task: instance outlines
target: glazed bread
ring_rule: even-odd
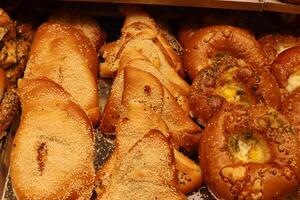
[[[83,110],[75,103],[71,100],[70,95],[64,92],[63,88],[51,81],[47,80],[23,80],[19,82],[19,91],[22,107],[21,121],[15,137],[11,154],[10,165],[12,184],[18,199],[89,199],[91,195],[93,187],[95,173],[93,163],[94,146],[92,128],[91,122]]]
[[[71,26],[58,23],[45,23],[40,26],[35,35],[24,76],[25,79],[46,78],[51,80],[62,86],[74,99],[83,109],[94,124],[98,122],[100,116],[98,102],[98,98],[96,78],[97,64],[97,54],[89,39],[76,29]]]
[[[260,45],[256,40],[254,36],[247,31],[243,29],[236,27],[224,25],[217,25],[213,26],[209,26],[194,32],[193,36],[189,40],[187,45],[186,45],[184,57],[184,65],[185,69],[191,80],[195,79],[198,72],[205,68],[210,66],[213,61],[224,55],[229,55],[232,57],[240,59],[243,62],[262,67],[265,65],[267,60],[263,51]]]
[[[125,199],[137,200],[164,199],[182,200],[187,198],[176,188],[176,180],[172,148],[165,137],[160,132],[155,130],[150,132],[132,147],[124,157],[118,167],[115,175],[111,182],[110,186],[102,196],[100,199],[118,200]]]

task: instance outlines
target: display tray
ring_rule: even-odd
[[[156,6],[145,6],[146,10],[157,19],[162,19],[167,22],[174,34],[176,35],[176,29],[180,23],[193,16],[197,16],[200,20],[203,26],[207,26],[213,24],[229,24],[239,26],[248,29],[255,33],[257,37],[270,33],[285,33],[300,34],[299,15],[289,15],[289,18],[279,13],[238,11],[195,8],[174,7]],[[87,1],[82,1],[75,3],[62,1],[56,2],[55,6],[41,5],[36,5],[34,12],[28,12],[28,8],[33,9],[32,5],[28,4],[25,8],[19,9],[24,13],[18,13],[13,16],[20,14],[20,17],[26,16],[35,19],[36,27],[42,23],[56,6],[70,6],[77,9],[76,12],[83,15],[88,14],[96,17],[98,21],[104,28],[108,35],[108,43],[118,39],[122,25],[123,19],[118,12],[119,7],[114,4],[92,4]],[[9,160],[12,143],[14,135],[18,126],[18,119],[11,128],[6,136],[0,140],[0,198],[9,200],[16,199],[13,192],[9,176]],[[96,139],[95,150],[95,161],[93,162],[97,171],[103,164],[114,148],[114,138],[110,136],[106,136],[98,130],[95,130]],[[239,5],[244,5],[239,9],[245,9],[246,3],[250,3],[248,9],[254,8],[259,10],[276,9],[280,10],[282,3],[275,1],[274,7],[268,7],[267,1],[211,1],[216,3],[216,8],[227,8],[224,5],[234,5],[237,10]],[[99,103],[103,109],[107,99],[112,81],[105,79],[99,79],[99,97],[100,95]],[[189,200],[209,200],[214,199],[206,187],[204,186],[187,196]],[[185,6],[193,6],[186,3],[191,2],[197,3],[197,1],[173,1],[162,0],[158,1],[153,1],[153,4],[162,4],[173,5],[177,2],[185,3]],[[134,1],[129,1],[113,0],[115,1],[104,1],[117,3],[132,2]],[[139,0],[133,2],[143,3],[151,4],[151,1],[145,1]],[[214,7],[209,4],[204,5],[206,1],[200,1],[204,7]],[[290,6],[296,10],[300,14],[300,7]],[[294,199],[292,195],[286,199]],[[225,3],[223,6],[219,3]],[[290,5],[284,4],[285,7]],[[96,0],[93,2],[101,2]],[[92,198],[95,199],[95,194]]]

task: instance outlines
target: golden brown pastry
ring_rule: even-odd
[[[272,64],[271,67],[271,71],[274,75],[278,83],[280,88],[284,89],[287,93],[291,93],[294,90],[300,86],[300,75],[299,77],[300,69],[300,46],[296,46],[286,50],[279,54]]]
[[[173,154],[172,147],[164,135],[156,130],[152,130],[130,148],[125,156],[119,160],[119,164],[115,168],[115,172],[112,176],[111,181],[105,192],[98,196],[98,199],[120,200],[123,199],[139,200],[158,199],[174,199],[179,200],[188,199],[179,190],[176,183],[176,172],[174,166]]]
[[[226,56],[229,55],[235,58],[237,58],[247,63],[259,66],[265,65],[266,61],[265,55],[261,48],[259,44],[251,34],[245,30],[236,27],[230,26],[220,25],[215,26],[210,26],[202,29],[198,31],[192,36],[187,45],[185,49],[184,60],[184,68],[191,80],[195,79],[198,72],[207,67],[222,55]]]
[[[97,82],[96,84],[97,70],[97,66],[98,60],[96,51],[89,39],[76,29],[71,26],[58,23],[45,23],[40,26],[35,35],[26,69],[25,71],[24,78],[29,79],[41,78],[41,77],[50,79],[63,87],[67,92],[71,94],[74,99],[83,109],[94,124],[98,124],[100,116],[98,103]]]
[[[281,199],[298,187],[300,171],[299,148],[299,137],[298,133],[290,123],[277,111],[271,108],[262,106],[254,106],[254,107],[242,109],[225,109],[220,112],[210,121],[205,130],[201,139],[200,149],[201,169],[203,170],[204,180],[211,192],[219,199]]]
[[[162,69],[169,74],[170,81],[182,82],[180,76],[184,76],[182,65],[180,61],[180,57],[176,54],[176,50],[174,50],[162,32],[152,18],[146,13],[138,7],[130,6],[123,6],[123,13],[125,16],[125,21],[122,28],[121,32],[122,34],[120,39],[107,46],[105,45],[100,51],[106,62],[100,64],[100,77],[111,77],[115,76],[119,67],[119,61],[122,56],[123,52],[127,49],[134,49],[138,50],[146,57],[156,66]]]
[[[280,109],[281,100],[280,91],[276,80],[268,70],[247,64],[229,56],[223,55],[215,59],[211,65],[212,66],[201,70],[196,77],[191,87],[191,92],[189,100],[191,110],[195,118],[202,124],[207,124],[209,120],[225,106],[232,105],[237,105],[248,106],[256,104],[262,104],[271,106],[276,109]]]
[[[98,24],[96,20],[91,17],[87,16],[84,16],[73,14],[70,12],[62,10],[58,10],[50,17],[49,21],[51,22],[60,23],[66,25],[71,26],[82,31],[85,36],[88,37],[91,42],[97,51],[100,49],[100,48],[104,43],[106,39],[106,34],[101,28]]]
[[[94,146],[92,128],[91,122],[83,110],[75,103],[71,100],[71,96],[65,92],[63,88],[51,81],[43,79],[38,80],[22,80],[19,84],[19,90],[22,106],[22,110],[21,121],[14,140],[11,154],[10,165],[10,169],[12,184],[15,192],[18,199],[89,199],[92,193],[95,172],[93,164],[94,154]]]
[[[183,111],[174,97],[170,93],[154,75],[146,71],[143,71],[136,67],[142,65],[129,65],[123,68],[125,69],[119,71],[114,81],[111,92],[106,105],[104,111],[101,121],[102,132],[109,131],[113,132],[120,118],[120,115],[125,104],[132,99],[138,99],[143,103],[154,110],[156,112],[160,114],[170,130],[172,141],[176,148],[182,147],[189,151],[196,148],[201,130],[188,116],[185,111]]]
[[[271,35],[266,35],[262,37],[258,40],[261,46],[267,57],[269,65],[270,64],[273,64],[272,63],[280,53],[289,48],[300,45],[300,38],[291,35],[275,34],[274,35],[270,34]]]
[[[199,166],[193,161],[175,149],[174,148],[174,153],[175,165],[178,172],[178,177],[179,187],[180,191],[181,191],[186,194],[198,189],[199,189],[202,183],[203,179],[201,170]]]

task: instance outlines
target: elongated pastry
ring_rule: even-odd
[[[94,124],[98,122],[100,116],[98,102],[98,97],[96,80],[97,62],[97,54],[95,49],[87,37],[85,36],[79,31],[71,26],[65,25],[58,23],[45,23],[40,26],[35,35],[24,76],[25,79],[31,79],[44,77],[53,81],[62,86],[67,92],[71,94],[74,99],[83,109]]]
[[[39,80],[24,80],[19,83],[19,90],[22,106],[22,113],[20,125],[15,136],[11,155],[10,164],[12,184],[18,199],[89,199],[92,192],[95,173],[93,163],[94,146],[92,128],[91,123],[84,111],[75,103],[71,100],[72,98],[64,89],[52,81],[41,79]]]

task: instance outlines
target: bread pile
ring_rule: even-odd
[[[20,125],[15,136],[11,156],[11,177],[14,190],[19,199],[89,199],[92,193],[95,174],[93,162],[94,158],[94,137],[92,124],[98,124],[100,115],[99,111],[96,79],[97,75],[97,52],[98,41],[94,41],[92,38],[98,37],[102,30],[95,23],[93,26],[75,25],[67,20],[59,20],[53,19],[40,26],[35,35],[23,80],[19,80],[18,91],[21,101],[22,112]],[[78,17],[74,23],[83,24]]]
[[[100,199],[109,195],[116,176],[119,176],[119,170],[130,151],[153,129],[158,129],[169,139],[176,152],[176,163],[172,162],[173,168],[174,165],[179,166],[180,189],[184,192],[188,192],[198,187],[201,181],[201,175],[199,167],[186,157],[177,151],[179,149],[189,152],[197,150],[201,130],[189,117],[189,111],[187,99],[189,91],[189,85],[177,74],[182,72],[179,55],[177,55],[165,38],[156,24],[145,12],[135,7],[125,7],[123,11],[126,17],[122,30],[122,36],[118,41],[104,45],[100,51],[105,59],[104,63],[100,64],[100,76],[115,76],[111,91],[101,119],[101,130],[106,133],[116,132],[117,143],[116,148],[113,154],[98,174],[98,188],[96,189]],[[167,178],[165,188],[172,186],[174,191],[177,186],[176,181],[177,177]],[[148,194],[142,199],[154,199],[156,194]],[[175,168],[170,169],[166,169],[165,173],[170,173],[170,171],[175,175]],[[153,169],[146,169],[152,173],[160,167],[154,165]],[[162,159],[167,159],[161,154],[151,154]],[[139,199],[137,195],[128,199]],[[169,155],[174,158],[173,150]],[[157,147],[158,148],[163,148],[163,143]],[[133,180],[138,177],[132,177]],[[150,155],[147,159],[151,159]],[[139,166],[131,166],[135,168]]]

